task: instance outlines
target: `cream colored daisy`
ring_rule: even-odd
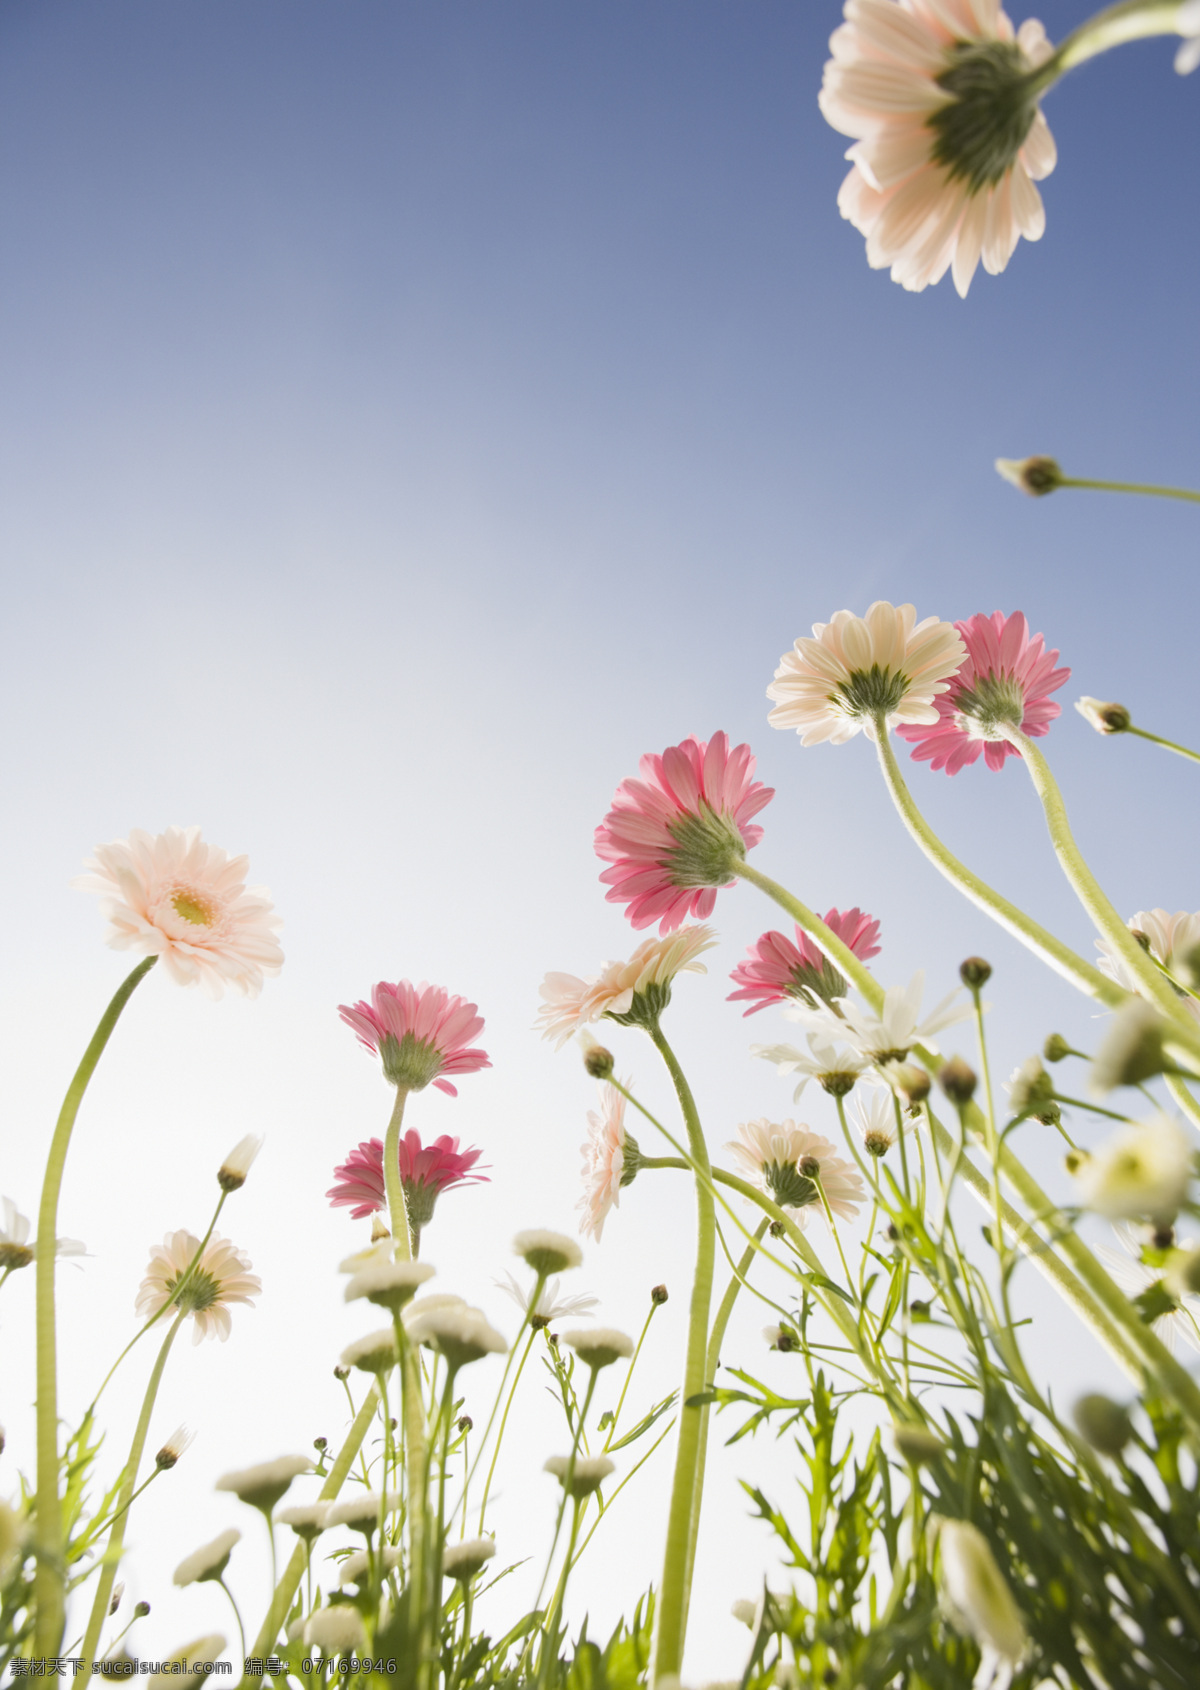
[[[127,839],[96,847],[96,856],[84,866],[94,872],[75,878],[74,887],[98,893],[105,899],[101,909],[111,924],[107,942],[113,947],[158,956],[173,980],[182,985],[200,984],[214,998],[221,997],[226,986],[247,996],[257,996],[266,975],[278,973],[284,959],[274,931],[281,925],[265,889],[246,887],[247,857],[230,858],[223,849],[203,843],[199,829],[171,827],[156,837],[136,828]]]
[[[232,1328],[228,1305],[235,1303],[250,1305],[262,1288],[260,1280],[248,1271],[252,1264],[247,1256],[218,1234],[213,1234],[179,1295],[177,1306],[194,1319],[193,1343],[211,1336],[227,1339]],[[137,1315],[149,1319],[175,1300],[176,1293],[200,1247],[200,1240],[186,1230],[165,1234],[163,1244],[152,1249],[148,1270],[139,1289],[135,1307]]]
[[[885,718],[888,729],[903,723],[933,724],[940,719],[932,700],[948,690],[949,680],[967,657],[965,643],[953,625],[930,616],[917,624],[914,606],[875,601],[861,618],[846,610],[838,611],[829,624],[813,624],[813,638],[798,637],[792,650],[783,655],[767,695],[778,702],[767,718],[774,727],[797,730],[805,746],[825,741],[840,744],[861,731],[875,739],[877,716]]]
[[[588,1138],[581,1147],[583,1192],[578,1204],[581,1233],[600,1241],[605,1221],[611,1209],[618,1206],[620,1189],[635,1176],[638,1159],[638,1146],[625,1127],[626,1098],[610,1084],[599,1087],[601,1108],[588,1114]]]
[[[1169,974],[1179,979],[1186,978],[1183,961],[1200,946],[1200,912],[1178,911],[1171,913],[1161,907],[1136,912],[1126,924],[1144,946],[1152,959]],[[1138,992],[1141,988],[1109,939],[1097,939],[1096,944],[1101,954],[1099,968],[1129,991]],[[1196,1018],[1200,1020],[1200,1002],[1188,995],[1181,1000]]]
[[[811,1213],[824,1214],[817,1182],[834,1214],[851,1221],[865,1197],[864,1187],[854,1165],[837,1155],[834,1143],[789,1119],[778,1124],[762,1119],[738,1125],[737,1138],[726,1145],[749,1178],[784,1208],[795,1209],[797,1224],[805,1226]]]
[[[707,968],[696,959],[718,942],[714,930],[702,924],[683,927],[663,938],[648,940],[639,945],[627,962],[607,962],[600,974],[586,979],[563,973],[547,973],[541,987],[542,1005],[535,1025],[545,1038],[552,1039],[558,1049],[578,1030],[604,1016],[617,1019],[633,1011],[635,996],[653,1000],[653,1006],[659,1013],[669,1000],[671,981],[681,972],[704,974]]]

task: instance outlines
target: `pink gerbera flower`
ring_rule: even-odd
[[[916,745],[912,758],[931,761],[934,770],[944,769],[951,775],[977,760],[982,750],[991,769],[1000,769],[1008,755],[1021,755],[1007,740],[1006,729],[1015,727],[1032,739],[1046,735],[1050,723],[1061,714],[1061,707],[1047,696],[1063,685],[1070,674],[1069,668],[1055,668],[1060,652],[1045,650],[1042,634],[1030,639],[1026,617],[1019,611],[1006,618],[998,611],[989,616],[978,614],[954,624],[968,648],[966,658],[950,682],[948,690],[933,701],[939,717],[935,725],[900,725],[896,733]]]
[[[417,1233],[432,1217],[437,1198],[446,1189],[466,1183],[488,1182],[488,1176],[474,1169],[482,1153],[478,1148],[459,1151],[459,1138],[442,1134],[430,1146],[423,1146],[418,1132],[409,1128],[399,1139],[398,1151],[399,1169],[410,1227]],[[337,1182],[326,1194],[333,1207],[351,1207],[351,1217],[356,1220],[387,1208],[382,1140],[373,1138],[359,1144],[344,1163],[334,1169]]]
[[[751,1000],[746,1017],[772,1004],[795,998],[815,1008],[817,998],[827,1003],[847,995],[850,987],[842,974],[821,952],[811,937],[797,924],[795,943],[775,929],[762,935],[730,976],[739,989],[729,995],[728,1001]],[[879,922],[856,907],[844,912],[831,908],[823,918],[827,927],[863,962],[879,954]]]
[[[339,1006],[340,1018],[355,1030],[362,1045],[381,1058],[385,1077],[394,1085],[417,1091],[430,1084],[451,1095],[457,1095],[456,1087],[442,1075],[466,1073],[492,1066],[484,1050],[469,1047],[469,1041],[482,1031],[484,1024],[475,1004],[424,982],[417,986],[404,979],[396,984],[380,982],[372,990],[371,1001]]]
[[[628,905],[627,914],[635,930],[658,922],[661,935],[675,930],[688,916],[707,917],[715,905],[715,888],[733,883],[732,867],[763,835],[751,820],[774,796],[773,789],[751,779],[756,762],[746,743],[731,750],[726,734],[719,732],[707,743],[692,737],[658,755],[648,754],[640,761],[640,779],[625,779],[617,789],[612,807],[594,834],[596,854],[613,865],[600,876],[610,888],[607,900]]]

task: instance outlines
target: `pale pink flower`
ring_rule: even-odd
[[[1006,618],[998,611],[989,616],[978,614],[954,624],[966,643],[967,655],[946,691],[934,701],[939,720],[935,724],[899,726],[898,736],[915,744],[913,759],[930,761],[933,769],[953,775],[984,753],[989,769],[1000,770],[1007,756],[1021,754],[1004,737],[1004,725],[1015,727],[1031,738],[1043,737],[1062,709],[1047,696],[1066,682],[1071,670],[1057,667],[1058,650],[1045,651],[1043,635],[1030,638],[1025,617],[1019,611]]]
[[[1132,933],[1144,935],[1150,956],[1171,975],[1184,979],[1183,964],[1188,954],[1200,945],[1200,912],[1177,911],[1172,914],[1161,907],[1137,912],[1126,923]],[[1141,988],[1111,942],[1106,939],[1097,939],[1096,944],[1101,955],[1098,967],[1130,992],[1140,992]],[[1193,1016],[1200,1020],[1200,1002],[1188,994],[1181,999]]]
[[[250,1272],[251,1260],[230,1242],[214,1232],[178,1298],[177,1307],[194,1318],[193,1343],[214,1335],[224,1341],[232,1331],[228,1304],[252,1305],[253,1297],[262,1291],[261,1281]],[[153,1246],[147,1271],[136,1298],[135,1313],[148,1319],[170,1304],[202,1242],[186,1229],[165,1234],[162,1246]]]
[[[680,972],[707,973],[706,967],[696,959],[717,943],[716,935],[710,927],[699,924],[685,927],[663,938],[644,941],[626,962],[607,962],[599,975],[584,979],[564,973],[548,972],[540,988],[542,1003],[536,1025],[544,1037],[553,1039],[558,1049],[579,1029],[605,1016],[615,1020],[632,1013],[635,996],[650,1001],[659,1013],[669,1000],[671,982]]]
[[[610,1210],[619,1206],[619,1193],[622,1186],[631,1182],[637,1171],[638,1147],[624,1125],[626,1098],[613,1085],[605,1084],[599,1088],[601,1108],[588,1114],[588,1138],[581,1147],[583,1193],[577,1205],[580,1215],[580,1233],[600,1241],[605,1221]]]
[[[595,832],[595,852],[612,866],[599,877],[610,887],[607,900],[628,905],[627,914],[635,930],[658,922],[660,934],[672,932],[689,916],[708,917],[715,904],[716,888],[732,884],[731,866],[762,838],[762,830],[750,820],[773,798],[774,790],[752,779],[756,761],[746,743],[731,749],[726,735],[720,731],[707,743],[691,737],[659,754],[647,754],[640,761],[640,778],[625,779],[618,788],[610,810]]]
[[[1053,138],[1026,79],[1052,55],[1042,24],[1031,18],[1016,32],[997,0],[846,0],[845,21],[832,37],[818,104],[831,127],[855,140],[846,155],[853,166],[838,195],[839,211],[866,237],[869,265],[891,269],[892,278],[913,292],[937,282],[951,267],[956,290],[965,297],[979,261],[991,275],[1004,270],[1020,238],[1039,240],[1045,229],[1045,212],[1035,182],[1052,173],[1057,155]]]
[[[852,1163],[838,1156],[833,1142],[788,1119],[778,1124],[762,1119],[737,1126],[738,1137],[727,1145],[745,1173],[781,1206],[796,1210],[797,1223],[804,1228],[811,1213],[824,1213],[816,1183],[817,1180],[833,1213],[846,1220],[852,1220],[865,1197],[864,1187]]]
[[[410,1225],[419,1229],[431,1220],[436,1200],[444,1190],[466,1183],[488,1182],[488,1176],[474,1168],[483,1152],[477,1148],[459,1151],[459,1138],[441,1135],[430,1146],[423,1146],[417,1130],[410,1129],[400,1135],[398,1147],[399,1168]],[[334,1172],[338,1183],[326,1193],[333,1207],[350,1206],[353,1220],[387,1208],[383,1159],[384,1145],[380,1139],[372,1138],[359,1144]]]
[[[248,997],[259,994],[265,975],[278,973],[284,957],[274,932],[281,925],[265,888],[246,887],[247,856],[230,858],[224,850],[202,842],[199,828],[171,827],[157,837],[135,828],[127,840],[101,845],[85,867],[94,872],[77,877],[72,885],[103,896],[102,912],[111,924],[107,939],[110,946],[157,956],[178,985],[200,984],[212,998],[220,998],[226,985]]]
[[[797,923],[794,943],[775,929],[762,935],[730,976],[739,989],[729,995],[728,1001],[751,1000],[744,1016],[758,1012],[769,1005],[796,998],[811,1005],[819,999],[827,1003],[846,994],[850,987],[838,969],[827,959],[810,936]],[[879,922],[855,907],[845,912],[832,908],[823,917],[826,926],[863,962],[879,954]]]
[[[938,721],[933,699],[946,691],[966,652],[956,628],[931,616],[917,624],[914,606],[875,601],[862,619],[845,610],[837,612],[829,624],[813,624],[813,638],[798,637],[792,650],[784,654],[766,695],[778,701],[767,720],[776,728],[795,728],[805,746],[825,741],[841,744],[862,730],[874,740],[876,717],[882,713],[890,730],[896,723],[930,723]]]
[[[430,1084],[454,1097],[457,1088],[443,1075],[469,1073],[492,1065],[483,1049],[471,1048],[469,1043],[485,1026],[475,1004],[447,992],[443,987],[403,980],[393,985],[382,981],[372,988],[371,1001],[339,1006],[341,1020],[354,1029],[365,1048],[380,1056],[385,1076],[392,1084],[416,1091]]]

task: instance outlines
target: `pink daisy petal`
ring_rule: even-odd
[[[729,995],[729,1001],[749,1001],[746,1017],[772,1004],[794,998],[813,1006],[818,999],[828,1003],[847,994],[850,987],[840,972],[827,960],[808,934],[797,925],[794,943],[777,930],[763,934],[730,976],[739,989]],[[855,907],[844,912],[831,908],[822,919],[834,934],[863,962],[879,954],[879,922]]]
[[[418,987],[404,979],[394,985],[381,981],[372,990],[371,1001],[339,1006],[340,1019],[353,1028],[364,1047],[381,1058],[385,1076],[392,1084],[418,1091],[430,1083],[450,1095],[457,1095],[456,1087],[440,1075],[470,1073],[491,1065],[486,1052],[467,1043],[484,1029],[475,1004],[423,981]]]

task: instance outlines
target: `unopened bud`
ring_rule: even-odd
[[[769,1223],[768,1231],[770,1236],[777,1239],[784,1236],[786,1229],[783,1222],[778,1220],[774,1220]]]
[[[805,1179],[815,1179],[820,1174],[820,1162],[815,1156],[805,1155],[800,1158],[797,1165],[798,1171]]]
[[[947,1097],[959,1109],[969,1103],[977,1085],[977,1075],[961,1057],[954,1057],[944,1063],[938,1075],[939,1085]]]
[[[238,1190],[245,1182],[250,1169],[262,1146],[263,1140],[262,1136],[246,1135],[238,1143],[225,1159],[218,1172],[218,1182],[222,1190],[228,1193]]]
[[[1021,491],[1033,497],[1040,497],[1052,492],[1063,484],[1063,474],[1057,461],[1047,456],[1036,455],[1019,460],[1000,458],[995,459],[995,468],[1002,478]]]
[[[195,1439],[195,1433],[188,1430],[186,1426],[180,1425],[156,1454],[156,1467],[161,1471],[173,1468]]]
[[[973,991],[981,989],[991,977],[993,971],[989,962],[978,956],[971,956],[964,960],[959,971],[963,984]]]
[[[602,1045],[594,1044],[586,1049],[584,1055],[584,1066],[588,1074],[594,1078],[602,1080],[610,1079],[614,1069],[614,1058],[612,1052]]]
[[[456,1425],[457,1430],[464,1435],[470,1432],[473,1428],[474,1423],[472,1418],[468,1415],[463,1415],[457,1420]]]
[[[151,1606],[148,1601],[142,1600],[135,1605],[134,1614],[134,1618],[142,1618],[147,1616],[151,1611]]]
[[[1057,1033],[1053,1033],[1045,1040],[1043,1048],[1043,1058],[1050,1063],[1058,1063],[1073,1053],[1072,1048],[1063,1036]]]
[[[374,1245],[391,1236],[389,1227],[380,1212],[376,1211],[372,1216],[372,1225],[370,1243]]]
[[[1117,1087],[1136,1085],[1163,1072],[1167,1064],[1162,1044],[1166,1020],[1153,1006],[1137,997],[1126,1002],[1115,1014],[1093,1060],[1089,1077],[1090,1089],[1101,1096]]]
[[[109,1604],[108,1612],[110,1617],[116,1613],[119,1607],[124,1594],[125,1587],[124,1582],[118,1582],[113,1588]]]
[[[319,1436],[313,1440],[314,1448],[322,1453],[328,1448],[328,1439],[323,1436]]]
[[[1089,696],[1084,696],[1076,702],[1075,708],[1094,729],[1103,734],[1111,734],[1125,731],[1130,728],[1132,720],[1130,711],[1122,704],[1115,702],[1105,702]]]
[[[340,1381],[345,1381],[349,1376],[350,1369],[338,1363],[333,1370],[334,1376]]]
[[[1127,1409],[1101,1393],[1088,1393],[1078,1399],[1073,1407],[1072,1414],[1081,1436],[1099,1452],[1114,1457],[1119,1455],[1134,1434]]]
[[[932,1460],[945,1453],[946,1446],[941,1439],[924,1427],[908,1425],[894,1425],[891,1430],[893,1445],[902,1457],[914,1465],[919,1465]]]
[[[914,1299],[909,1306],[909,1315],[912,1320],[919,1323],[927,1323],[931,1317],[931,1307],[928,1301]]]
[[[931,1077],[925,1069],[913,1063],[892,1063],[885,1064],[885,1075],[893,1087],[910,1106],[917,1107],[928,1097],[932,1084]]]
[[[653,1303],[660,1306],[666,1303],[669,1298],[668,1287],[664,1284],[659,1284],[652,1287],[650,1294]]]

